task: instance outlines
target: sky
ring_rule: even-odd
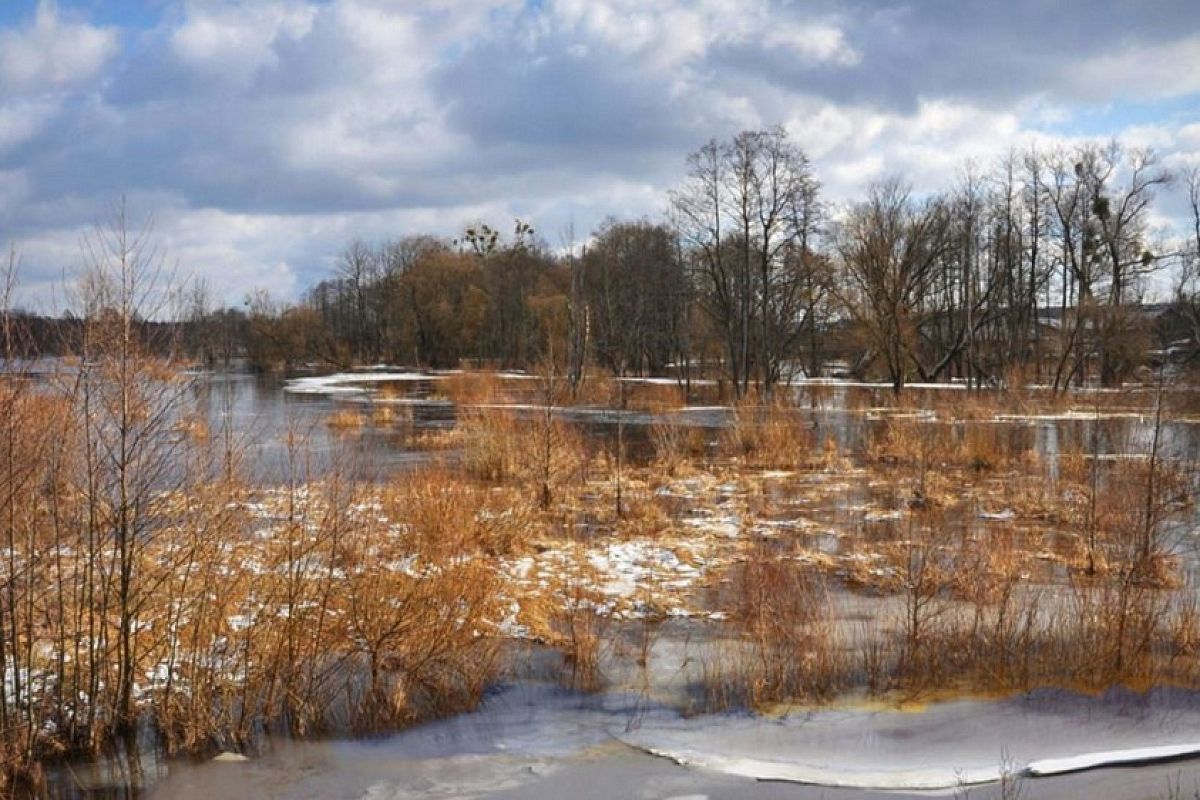
[[[479,220],[507,230],[515,216],[530,221],[551,247],[585,238],[607,215],[656,217],[667,207],[667,192],[683,178],[686,155],[713,138],[781,124],[808,154],[831,204],[852,202],[873,180],[900,175],[921,192],[947,188],[969,163],[984,170],[1013,148],[1062,146],[1117,137],[1130,146],[1150,146],[1175,171],[1200,164],[1200,2],[1191,0],[308,0],[0,0],[0,245],[20,253],[21,300],[46,312],[61,305],[59,284],[81,265],[80,238],[124,201],[132,219],[153,218],[155,240],[179,276],[203,276],[217,300],[235,305],[257,288],[287,300],[332,273],[339,253],[353,237],[373,241],[417,233],[452,235]],[[1182,190],[1165,189],[1153,223],[1165,235],[1184,218]]]

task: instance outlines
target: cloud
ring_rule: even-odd
[[[745,80],[769,81],[793,91],[822,96],[835,102],[866,103],[882,108],[912,111],[923,97],[937,96],[1000,108],[1033,96],[1070,103],[1187,91],[1196,58],[1191,40],[1200,25],[1200,7],[1190,0],[1147,0],[1137,3],[1112,0],[1049,3],[1037,0],[998,3],[987,0],[924,0],[915,3],[890,0],[851,0],[842,3],[808,1],[777,8],[779,18],[823,17],[838,28],[853,60],[813,65],[761,47],[762,36],[745,46],[720,48],[713,56],[714,70],[732,70]]]
[[[791,136],[809,151],[827,197],[835,202],[845,202],[860,197],[870,183],[887,176],[900,175],[924,190],[948,187],[958,178],[965,164],[973,161],[979,169],[988,167],[1010,149],[1028,147],[1045,137],[1023,128],[1017,114],[950,100],[921,100],[913,113],[881,111],[865,106],[839,106],[823,101],[811,101],[797,109],[785,124]]]
[[[1108,102],[1115,98],[1144,100],[1177,97],[1200,93],[1200,33],[1179,40],[1123,46],[1090,57],[1066,69],[1068,83],[1074,88],[1077,96]]]
[[[0,87],[12,93],[41,92],[80,85],[97,77],[104,66],[118,51],[117,31],[62,19],[54,3],[49,0],[41,0],[31,24],[11,30],[0,30]]]
[[[42,131],[58,111],[59,104],[49,98],[16,98],[4,103],[0,103],[0,159],[17,147],[30,141]]]
[[[65,6],[43,2],[33,17],[0,32],[0,230],[23,246],[29,271],[47,278],[68,266],[80,232],[122,194],[159,219],[158,231],[183,267],[211,273],[216,292],[234,301],[261,280],[292,293],[321,278],[346,240],[424,231],[451,234],[467,220],[529,217],[552,243],[572,221],[580,238],[608,214],[658,214],[694,148],[746,128],[783,124],[810,154],[830,200],[847,201],[882,174],[905,174],[921,191],[954,181],[966,158],[986,167],[1011,147],[1116,133],[1157,147],[1171,165],[1195,162],[1200,86],[1200,9],[1193,0],[1097,0],[1072,2],[955,0],[440,0],[404,4],[393,0],[164,0],[154,20],[100,27]]]
[[[310,30],[317,11],[313,5],[264,2],[231,6],[227,5],[195,4],[190,6],[184,21],[169,34],[170,49],[184,66],[204,77],[246,86],[262,70],[280,66],[276,46],[287,40],[295,41],[304,37]]]

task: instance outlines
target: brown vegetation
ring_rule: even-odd
[[[5,664],[18,666],[6,701],[5,754],[13,771],[60,754],[101,751],[119,730],[122,674],[129,675],[128,714],[154,723],[168,752],[251,746],[263,728],[307,735],[330,731],[379,731],[469,706],[503,667],[501,619],[563,652],[563,681],[582,691],[604,686],[612,659],[631,659],[644,671],[667,609],[717,615],[708,626],[718,643],[698,657],[705,708],[823,702],[849,690],[907,699],[956,692],[1020,691],[1051,684],[1095,691],[1111,685],[1196,684],[1197,612],[1169,538],[1170,524],[1191,494],[1183,462],[1169,459],[1103,459],[1078,449],[1060,455],[1055,478],[1010,426],[991,422],[944,423],[927,415],[883,412],[861,454],[818,447],[803,412],[784,403],[738,406],[712,452],[705,433],[667,422],[652,428],[653,458],[623,462],[553,415],[553,401],[525,414],[502,406],[464,409],[452,438],[459,454],[390,486],[357,485],[336,468],[317,480],[307,477],[305,443],[293,438],[290,485],[253,491],[219,464],[230,457],[222,435],[196,436],[164,414],[164,457],[184,468],[140,486],[144,495],[123,588],[112,504],[88,487],[106,485],[113,466],[89,460],[87,396],[67,380],[39,392],[18,381],[5,383],[6,505]],[[838,534],[834,550],[815,551],[807,538],[815,523],[773,522],[796,501],[820,514],[824,497],[867,491],[884,506]],[[634,594],[612,594],[604,560],[625,552],[681,564],[672,575],[697,575],[686,595],[657,575],[657,562],[638,562]],[[145,425],[181,388],[156,376],[130,417]],[[625,646],[632,623],[643,646]],[[993,517],[972,524],[982,507]]]

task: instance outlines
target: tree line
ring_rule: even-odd
[[[1184,362],[1195,358],[1200,327],[1200,177],[1171,174],[1152,151],[1112,142],[1011,153],[987,170],[965,165],[951,187],[920,193],[899,177],[877,181],[859,201],[835,207],[825,199],[811,161],[784,129],[775,127],[710,142],[688,156],[685,180],[671,192],[663,219],[606,220],[578,247],[567,234],[554,248],[523,220],[508,235],[486,224],[470,226],[454,239],[418,234],[377,243],[352,240],[338,257],[335,274],[308,290],[298,303],[279,303],[264,291],[247,298],[244,307],[211,311],[202,288],[181,304],[186,343],[194,355],[212,363],[243,355],[260,370],[315,362],[338,366],[388,362],[442,368],[467,364],[524,369],[551,359],[576,378],[590,364],[621,374],[721,377],[739,397],[754,388],[765,393],[796,375],[847,374],[885,379],[898,393],[907,382],[955,379],[993,386],[1021,377],[1062,388],[1091,381],[1117,385],[1169,352]],[[1161,238],[1152,224],[1157,199],[1181,184],[1190,206],[1192,235]],[[1148,307],[1152,295],[1169,302]]]

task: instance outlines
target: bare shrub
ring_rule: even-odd
[[[686,403],[686,392],[681,384],[675,383],[626,381],[630,384],[627,392],[626,407],[635,410],[654,413],[662,413],[682,408]]]
[[[728,426],[723,429],[720,441],[722,453],[747,465],[762,467],[793,468],[806,465],[814,459],[811,428],[792,405],[782,400],[776,400],[763,406],[747,401],[734,405]]]
[[[919,689],[929,682],[936,681],[943,666],[942,653],[936,643],[941,632],[936,626],[947,609],[947,598],[952,578],[952,568],[946,547],[944,521],[937,515],[928,512],[910,517],[906,522],[904,539],[890,544],[885,551],[899,582],[902,605],[898,628],[901,632],[900,653],[898,667],[901,679],[913,688]]]
[[[553,624],[559,635],[558,641],[567,668],[566,675],[568,685],[574,689],[587,692],[597,691],[603,687],[604,679],[601,667],[606,638],[605,634],[608,627],[608,619],[588,605],[574,604],[555,615]]]
[[[673,420],[655,423],[650,430],[650,436],[655,456],[655,462],[667,476],[673,476],[695,457],[702,454],[705,446],[703,430]]]
[[[816,700],[827,698],[844,685],[848,665],[835,644],[835,637],[823,586],[818,575],[802,565],[760,546],[734,570],[729,590],[730,628],[739,643],[733,653],[717,653],[706,681],[711,681],[709,692],[724,705],[739,705],[757,708],[789,700]]]
[[[496,639],[480,635],[498,615],[498,577],[488,557],[479,549],[474,530],[454,527],[460,516],[453,502],[434,502],[425,494],[410,495],[404,506],[414,518],[399,535],[387,536],[364,525],[343,544],[347,575],[339,608],[344,608],[345,644],[365,666],[365,683],[350,711],[352,727],[361,731],[385,730],[427,717],[454,712],[474,705],[497,673],[499,652]]]
[[[877,431],[868,445],[868,455],[872,460],[889,467],[909,470],[916,474],[916,495],[921,499],[929,497],[929,474],[943,466],[948,458],[952,445],[948,427],[931,421],[905,416],[888,418]]]
[[[459,412],[458,428],[461,432],[461,439],[463,446],[462,465],[467,474],[475,478],[498,483],[511,479],[519,469],[518,455],[520,430],[516,421],[510,412],[497,409],[480,409]]]
[[[363,414],[358,409],[346,407],[332,411],[326,418],[326,425],[338,433],[347,433],[360,430],[365,424],[366,420]]]
[[[503,379],[493,371],[483,370],[465,370],[451,374],[436,383],[437,389],[460,408],[475,405],[497,403],[505,399]]]
[[[535,423],[526,423],[517,419],[511,411],[503,409],[468,410],[460,419],[463,469],[473,478],[494,483],[514,483],[525,486],[542,502],[547,493],[578,478],[587,461],[587,452],[580,433],[568,423],[555,419],[540,417]]]

